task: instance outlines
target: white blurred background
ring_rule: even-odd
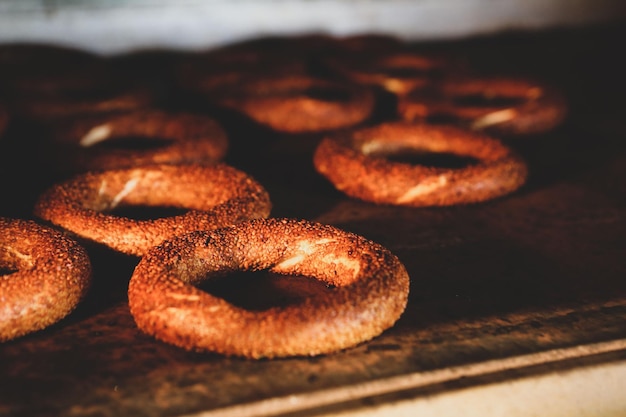
[[[208,0],[68,0],[64,1],[24,0],[0,0],[0,43],[19,42],[45,42],[80,48],[107,55],[142,49],[165,48],[183,50],[201,49],[258,36],[317,32],[340,35],[370,32],[388,33],[410,40],[427,40],[448,39],[495,33],[512,30],[528,30],[598,24],[624,20],[626,16],[626,1],[622,0],[232,0],[228,1]]]

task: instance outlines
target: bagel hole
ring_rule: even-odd
[[[418,166],[425,166],[435,168],[441,168],[458,169],[478,164],[479,160],[469,156],[464,156],[448,152],[431,152],[426,150],[412,149],[403,149],[392,152],[385,153],[381,152],[372,155],[387,159],[388,161],[413,165]]]
[[[304,90],[304,95],[312,99],[329,102],[345,102],[350,100],[351,95],[349,91],[342,89],[326,87],[312,87]]]
[[[300,303],[306,298],[313,296],[323,296],[328,294],[332,291],[332,287],[317,279],[298,275],[283,275],[264,270],[262,271],[238,271],[219,277],[208,279],[199,284],[198,288],[215,296],[219,297],[236,306],[251,311],[261,311],[276,307],[283,307]]]
[[[119,217],[127,218],[139,221],[152,220],[169,217],[173,217],[185,214],[188,210],[180,207],[166,206],[131,205],[120,205],[111,210],[106,213]]]
[[[2,265],[4,266],[0,266],[0,277],[10,275],[16,272],[18,272],[18,269]]]
[[[130,136],[112,136],[104,140],[98,142],[91,146],[92,149],[107,150],[139,151],[146,151],[156,149],[166,148],[172,144],[174,140],[169,138],[161,137],[134,135]]]
[[[470,94],[466,95],[461,95],[453,97],[453,102],[456,106],[463,107],[513,107],[522,104],[525,100],[521,97],[508,96],[484,94]]]
[[[436,113],[427,116],[424,121],[429,124],[448,125],[459,125],[462,121],[457,117],[455,115],[442,113]]]

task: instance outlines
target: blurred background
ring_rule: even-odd
[[[410,40],[431,40],[450,39],[512,31],[600,24],[623,20],[626,15],[626,2],[619,0],[238,0],[231,1],[167,0],[68,0],[64,1],[26,0],[5,0],[0,3],[0,42],[45,42],[80,48],[103,54],[123,53],[139,49],[161,48],[187,50],[201,49],[258,36],[317,32],[340,35],[368,32],[386,33]]]

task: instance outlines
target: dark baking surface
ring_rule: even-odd
[[[379,337],[347,351],[321,357],[255,361],[187,351],[155,341],[137,330],[126,304],[126,286],[137,259],[116,254],[86,243],[94,265],[94,282],[87,299],[66,319],[46,330],[0,345],[0,415],[15,416],[58,415],[71,416],[177,416],[407,374],[580,345],[626,338],[626,95],[625,66],[620,58],[626,27],[595,27],[528,34],[511,34],[427,46],[465,55],[474,65],[490,71],[539,76],[564,90],[572,108],[566,123],[554,132],[530,138],[507,139],[530,163],[530,179],[522,189],[510,196],[478,205],[417,209],[374,205],[344,197],[314,171],[309,157],[318,137],[275,135],[234,120],[223,120],[233,140],[227,162],[251,174],[267,187],[274,203],[273,217],[298,217],[335,225],[385,245],[406,265],[412,280],[409,305],[398,323]],[[43,186],[55,179],[24,158],[29,136],[12,126],[3,140],[0,215],[29,218],[32,202]],[[244,276],[242,285],[220,284],[215,290],[246,304],[246,287],[255,295],[271,291],[254,287]],[[151,63],[172,62],[172,55],[152,53],[137,59]],[[624,358],[626,354],[619,352],[597,360]],[[579,366],[577,361],[567,361],[559,366]],[[470,379],[457,385],[481,382]],[[428,390],[447,389],[437,384]]]

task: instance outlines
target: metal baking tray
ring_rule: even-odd
[[[496,72],[540,76],[565,92],[572,108],[564,125],[547,134],[508,141],[529,161],[530,179],[519,191],[499,199],[474,205],[417,209],[370,204],[344,196],[314,171],[310,155],[320,137],[313,135],[279,135],[223,119],[233,144],[226,161],[250,174],[267,187],[274,205],[272,216],[302,218],[334,225],[385,245],[406,265],[411,278],[409,305],[397,324],[373,340],[338,353],[323,356],[257,361],[186,351],[154,340],[137,330],[128,309],[126,294],[128,280],[138,260],[86,243],[94,266],[94,282],[86,300],[70,316],[47,329],[0,345],[0,416],[186,416],[384,414],[393,404],[406,406],[405,412],[429,411],[437,398],[454,410],[453,394],[470,393],[481,387],[514,387],[524,381],[546,382],[548,389],[533,391],[512,388],[497,396],[475,394],[466,410],[468,415],[498,415],[494,410],[532,410],[550,403],[570,405],[574,411],[594,410],[608,415],[626,413],[626,400],[622,396],[626,356],[626,122],[624,65],[618,57],[624,27],[606,26],[521,34],[515,33],[428,45],[464,55],[476,66]],[[0,215],[30,218],[33,200],[52,179],[28,162],[29,137],[12,128],[3,140]],[[220,287],[225,297],[243,297],[252,283],[244,281]],[[600,370],[592,376],[610,375],[601,388],[583,370]],[[166,51],[148,56],[151,63],[170,62]],[[581,391],[560,390],[568,381],[583,385]],[[549,407],[541,410],[544,416],[554,412]],[[532,401],[520,396],[531,391]],[[563,376],[555,383],[550,377]]]

